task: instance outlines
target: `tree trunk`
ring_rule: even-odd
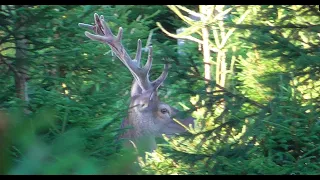
[[[23,25],[21,28],[21,24],[24,24],[26,21],[26,17],[18,13],[17,15],[21,18],[18,22],[17,20],[16,26],[17,32],[15,43],[16,49],[15,57],[16,57],[16,64],[15,68],[17,72],[15,75],[15,84],[17,97],[19,98],[27,104],[29,101],[28,93],[27,78],[28,80],[27,71],[27,52],[26,50],[28,46],[27,44],[27,40],[23,32],[27,29]]]
[[[17,50],[16,51],[16,69],[18,73],[19,74],[15,74],[15,85],[16,89],[17,97],[26,102],[28,102],[29,101],[27,84],[26,65],[25,66],[26,57],[25,52],[22,51],[24,50],[19,50],[19,48],[24,48],[26,47],[26,43],[22,40],[17,40],[16,43]]]
[[[202,30],[203,46],[202,50],[203,50],[204,71],[204,76],[206,80],[211,80],[211,68],[210,57],[209,38],[209,32],[207,27],[206,26],[207,18],[210,18],[206,16],[202,16],[201,19],[202,23],[203,21],[203,26],[201,30]],[[199,8],[201,14],[208,14],[207,11],[207,6],[203,5],[200,5]],[[211,88],[209,83],[208,82],[210,81],[206,81],[206,87],[207,85],[206,91],[209,92],[211,91]]]

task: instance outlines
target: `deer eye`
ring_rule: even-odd
[[[168,110],[165,108],[163,108],[160,110],[162,114],[168,113]]]

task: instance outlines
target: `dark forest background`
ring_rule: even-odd
[[[116,140],[122,119],[126,116],[129,101],[132,76],[106,45],[92,41],[84,35],[84,30],[78,27],[78,23],[93,23],[93,13],[103,15],[115,33],[120,26],[124,28],[123,44],[134,58],[138,38],[145,48],[152,43],[153,49],[154,64],[151,72],[151,79],[158,77],[166,61],[170,64],[169,75],[160,91],[160,96],[163,101],[193,116],[196,120],[196,126],[186,135],[168,139],[158,139],[159,147],[155,153],[148,154],[139,174],[320,174],[320,19],[319,5],[263,5],[247,6],[243,5],[157,6],[128,6],[106,5],[101,6],[85,5],[70,6],[47,5],[30,6],[14,5],[0,5],[0,174],[123,174],[125,165],[133,158],[132,154],[119,146]],[[143,63],[147,58],[146,51],[143,55]]]

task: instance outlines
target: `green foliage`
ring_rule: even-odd
[[[228,72],[225,88],[218,92],[206,92],[205,83],[202,78],[204,71],[201,53],[197,43],[187,41],[182,48],[185,54],[179,54],[176,39],[168,38],[155,24],[159,21],[170,33],[185,25],[174,12],[165,6],[48,6],[44,5],[34,6],[2,5],[0,15],[0,64],[0,174],[123,174],[133,170],[128,167],[135,161],[134,150],[122,148],[116,140],[122,119],[126,116],[132,79],[130,72],[113,56],[109,47],[86,38],[82,29],[78,29],[78,23],[92,23],[94,13],[103,14],[114,33],[121,26],[124,30],[123,44],[133,58],[135,54],[137,41],[140,37],[145,47],[151,30],[153,31],[152,42],[154,53],[154,64],[150,75],[152,80],[161,73],[165,61],[171,65],[165,86],[160,89],[160,95],[163,101],[196,117],[196,127],[189,129],[191,133],[173,138],[158,139],[159,147],[155,153],[149,154],[137,174],[319,174],[320,119],[319,94],[320,90],[319,31],[320,23],[318,6],[297,5],[259,6],[225,6],[224,10],[232,8],[223,21],[227,32],[230,29],[235,28],[224,47],[227,66],[233,72]],[[28,75],[27,86],[28,102],[17,98],[16,72],[19,68],[19,63],[24,64]],[[21,60],[16,56],[17,48],[16,40],[23,36],[28,43],[25,59]],[[249,12],[241,24],[237,24],[239,20],[245,12]],[[197,11],[198,6],[187,6],[190,10]],[[143,64],[147,57],[147,53],[143,53]],[[210,39],[214,43],[214,36],[211,32]],[[216,81],[209,82],[214,88]],[[213,60],[217,56],[211,53]],[[213,28],[219,23],[212,23]],[[213,80],[216,74],[212,71]],[[230,68],[234,61],[234,69]],[[213,61],[212,68],[216,68]]]
[[[193,138],[182,137],[168,141],[171,146],[161,148],[146,167],[146,173],[150,172],[158,174],[319,174],[319,162],[315,159],[319,158],[319,107],[317,103],[319,99],[319,62],[317,30],[312,27],[319,26],[319,15],[315,7],[296,6],[250,6],[246,7],[240,7],[230,13],[237,18],[248,9],[252,11],[246,18],[243,24],[235,25],[236,18],[232,22],[226,21],[228,26],[237,28],[226,47],[232,49],[227,56],[236,60],[236,68],[228,83],[228,87],[225,91],[223,97],[226,102],[226,106],[223,112],[217,111],[218,106],[209,104],[210,96],[196,96],[196,106],[201,107],[195,114],[201,123],[195,133]],[[216,101],[220,99],[218,95],[214,95],[211,100]],[[288,16],[280,14],[285,12]],[[308,34],[308,37],[301,34]]]

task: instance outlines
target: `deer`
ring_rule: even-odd
[[[144,66],[141,65],[142,43],[138,38],[136,54],[134,59],[131,58],[122,43],[123,29],[121,26],[116,37],[112,32],[105,20],[103,15],[99,16],[96,12],[94,15],[94,25],[79,23],[79,27],[92,31],[95,34],[85,31],[85,35],[91,40],[100,42],[108,45],[117,57],[130,72],[134,78],[131,86],[130,103],[128,110],[127,117],[122,120],[121,127],[122,128],[132,127],[127,129],[119,138],[126,140],[127,144],[139,149],[139,144],[144,144],[145,149],[143,151],[148,152],[152,152],[157,149],[156,138],[159,137],[163,137],[163,134],[170,137],[183,133],[187,131],[185,127],[194,126],[194,118],[190,117],[183,119],[178,117],[181,111],[161,101],[158,95],[158,90],[167,77],[169,69],[168,63],[164,63],[164,68],[160,76],[152,82],[149,78],[149,73],[151,69],[153,60],[152,53],[152,46],[149,46],[148,51],[148,57]]]

